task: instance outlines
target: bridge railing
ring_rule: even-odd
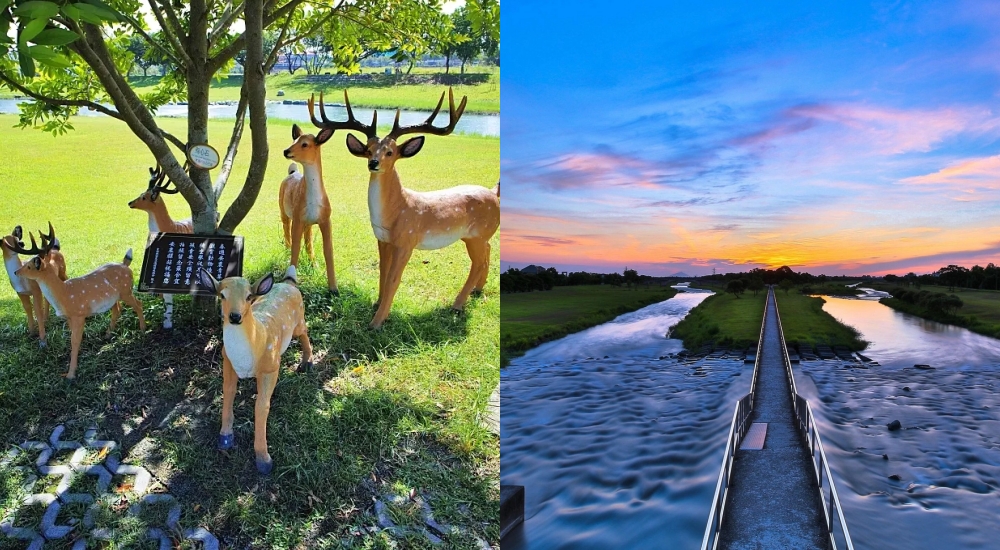
[[[793,398],[793,406],[799,430],[810,450],[810,461],[813,467],[823,509],[826,532],[832,549],[838,550],[838,540],[843,542],[847,550],[855,550],[844,515],[842,506],[819,432],[810,406],[807,400],[798,393],[784,336],[776,296],[774,302],[778,323],[778,327],[783,359]]]
[[[729,490],[734,457],[744,436],[749,428],[749,419],[752,413],[763,343],[764,327],[766,321],[767,309],[765,301],[764,315],[758,340],[750,391],[742,397],[737,402],[727,440],[725,454],[714,495],[711,509],[701,547],[702,550],[713,550],[717,548]]]

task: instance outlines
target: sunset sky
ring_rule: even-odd
[[[689,2],[565,3],[506,2],[501,15],[506,38],[502,76],[502,269],[535,263],[567,270],[619,271],[627,265],[647,274],[700,274],[786,266],[815,273],[844,274],[924,273],[947,264],[1000,263],[1000,2],[834,2]]]

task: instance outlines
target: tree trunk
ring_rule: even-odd
[[[461,75],[463,75],[464,77],[465,71],[465,66],[466,62],[463,58],[461,66]]]
[[[448,74],[450,69],[450,59],[451,55],[450,53],[446,55],[446,70],[445,74]]]
[[[414,67],[415,63],[415,59],[410,59],[410,62],[406,73],[408,76]]]

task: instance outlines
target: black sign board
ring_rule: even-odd
[[[178,233],[156,233],[151,236],[144,255],[139,286],[139,291],[172,294],[191,294],[209,296],[214,294],[200,285],[198,281],[200,269],[205,268],[218,280],[228,277],[242,276],[243,258],[243,238],[238,236],[176,234]]]

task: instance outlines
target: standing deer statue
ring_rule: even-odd
[[[355,156],[367,159],[370,175],[368,198],[371,225],[378,242],[380,279],[377,310],[370,326],[378,329],[387,318],[404,270],[414,249],[430,250],[442,248],[460,240],[465,242],[471,261],[471,268],[466,282],[451,307],[462,311],[470,294],[483,288],[488,278],[491,247],[489,241],[500,226],[499,185],[492,189],[475,185],[465,185],[429,192],[418,192],[403,187],[395,165],[398,160],[416,155],[424,145],[425,136],[415,137],[400,145],[395,141],[404,135],[416,133],[445,136],[452,133],[466,106],[467,96],[456,109],[452,90],[448,88],[450,124],[441,128],[432,125],[444,102],[444,92],[435,109],[422,125],[400,126],[398,109],[391,132],[380,140],[375,133],[375,122],[364,131],[368,139],[364,144],[352,134],[347,135],[347,148]]]
[[[111,310],[111,320],[107,335],[112,333],[122,310],[120,302],[124,302],[133,309],[138,317],[140,330],[146,330],[141,304],[132,293],[133,273],[129,266],[132,260],[132,249],[128,250],[121,264],[106,264],[86,275],[66,280],[60,279],[59,268],[49,255],[57,243],[54,230],[50,222],[48,235],[42,241],[42,247],[38,246],[31,235],[32,249],[27,249],[19,245],[14,250],[20,254],[36,255],[16,271],[16,275],[37,283],[43,295],[54,308],[57,315],[67,319],[71,330],[71,355],[69,369],[65,376],[69,381],[75,378],[78,362],[78,356],[86,318]]]
[[[175,194],[179,192],[176,188],[170,188],[170,182],[164,183],[166,176],[159,164],[155,169],[149,167],[150,177],[147,190],[127,204],[130,208],[145,211],[148,216],[148,224],[150,235],[159,232],[193,234],[193,223],[190,218],[178,221],[174,221],[169,214],[165,202],[160,198],[160,194]],[[165,309],[163,326],[166,330],[172,328],[173,294],[163,294]]]
[[[289,174],[281,183],[279,191],[279,207],[283,226],[285,245],[291,248],[291,265],[297,267],[303,236],[306,244],[306,250],[311,262],[315,262],[312,240],[312,225],[318,225],[322,234],[323,246],[329,288],[335,295],[339,294],[335,275],[330,217],[331,207],[323,182],[321,154],[321,148],[334,134],[337,129],[351,129],[363,131],[365,127],[354,120],[349,100],[346,104],[350,120],[342,123],[329,121],[326,116],[322,92],[320,98],[320,112],[324,122],[320,123],[316,118],[314,96],[308,100],[308,108],[311,120],[322,129],[316,135],[304,134],[297,124],[292,127],[293,142],[284,152],[285,158],[302,163],[303,173],[299,172],[294,163],[289,167]],[[345,102],[347,97],[345,89]]]
[[[254,422],[255,428],[254,446],[256,467],[261,474],[268,475],[274,466],[267,445],[267,422],[272,394],[278,378],[281,356],[287,349],[292,338],[297,338],[302,349],[302,366],[309,368],[312,351],[304,315],[305,309],[303,298],[298,289],[294,266],[289,268],[283,283],[275,283],[270,273],[255,284],[241,277],[231,277],[219,281],[203,268],[199,274],[200,283],[220,297],[223,329],[223,399],[222,422],[218,443],[220,451],[234,447],[233,420],[233,406],[238,379],[256,377],[257,391]]]
[[[4,236],[0,242],[5,266],[8,277],[15,292],[19,298],[26,314],[29,333],[33,334],[37,332],[39,336],[39,345],[43,348],[47,346],[46,333],[46,325],[49,314],[49,305],[36,282],[15,274],[23,265],[16,249],[24,247],[22,226],[16,226],[10,235]],[[63,281],[67,280],[65,259],[61,253],[59,244],[57,240],[53,243],[48,253],[48,260],[54,267],[59,278]]]

